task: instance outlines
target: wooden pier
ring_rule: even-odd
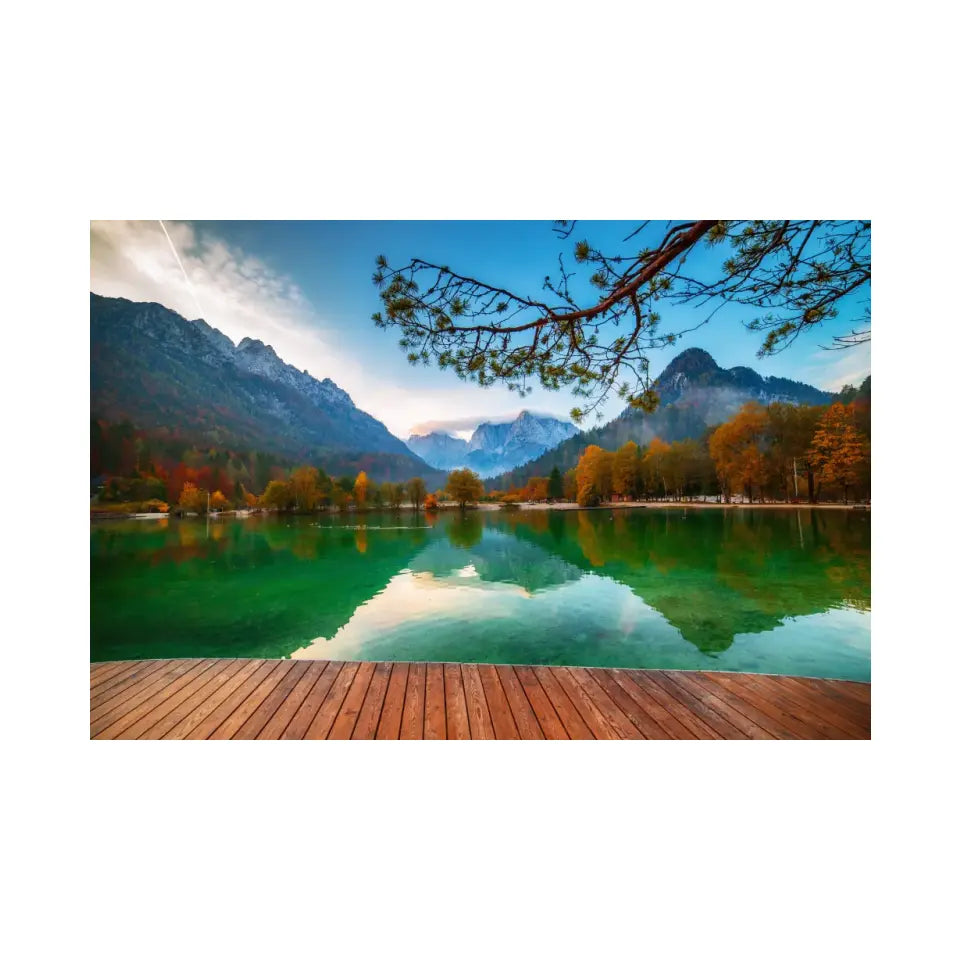
[[[442,663],[343,662],[315,660],[181,659],[93,663],[90,668],[90,736],[94,739],[870,739],[870,683],[733,673]]]

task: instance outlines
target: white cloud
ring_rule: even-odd
[[[796,374],[793,378],[832,392],[838,391],[845,385],[859,386],[871,371],[871,358],[870,343],[868,343],[837,350],[822,350],[813,356],[810,363]]]

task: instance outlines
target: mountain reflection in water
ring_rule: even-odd
[[[112,521],[92,526],[92,660],[164,657],[306,657],[344,659],[429,660],[735,670],[870,679],[870,517],[861,511],[652,509],[443,513],[433,518],[404,514],[307,518],[256,517],[203,521]]]

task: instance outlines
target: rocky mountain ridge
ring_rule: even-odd
[[[348,394],[329,379],[319,380],[283,361],[270,345],[246,337],[238,344],[203,320],[190,321],[162,305],[91,295],[91,413],[110,421],[128,420],[141,429],[174,430],[212,444],[234,443],[321,465],[333,455],[339,464],[347,453],[355,460],[365,456],[374,479],[405,479],[418,474],[432,483],[443,479],[377,420],[357,407]]]
[[[459,467],[468,467],[484,477],[513,468],[539,455],[579,432],[573,424],[555,418],[537,415],[525,410],[520,413],[515,420],[501,423],[483,422],[476,427],[469,441],[438,432],[422,435],[411,435],[407,442],[408,448],[433,466],[447,470]]]

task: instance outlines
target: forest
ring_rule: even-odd
[[[332,461],[343,469],[336,477],[318,467],[289,460],[263,451],[201,446],[193,441],[170,435],[138,429],[126,422],[116,424],[94,419],[91,423],[91,508],[98,513],[166,512],[170,510],[203,514],[208,510],[257,508],[307,511],[325,507],[371,509],[394,506],[407,499],[419,506],[426,500],[425,481],[415,477],[403,483],[377,483],[370,478],[363,454]],[[391,454],[375,454],[378,467]],[[426,478],[435,481],[437,473]]]
[[[699,440],[685,439],[668,443],[656,437],[643,447],[630,439],[614,451],[589,443],[574,466],[562,473],[555,465],[549,476],[532,477],[522,486],[490,491],[490,497],[508,503],[550,500],[576,501],[580,506],[593,506],[603,502],[644,500],[677,501],[711,498],[728,503],[736,497],[748,502],[808,502],[864,500],[870,497],[870,417],[869,394],[841,393],[842,400],[827,406],[747,403],[727,421],[709,428]]]
[[[231,509],[259,509],[304,513],[321,509],[358,510],[398,509],[404,503],[433,510],[444,499],[462,506],[481,500],[515,504],[532,501],[576,501],[581,507],[622,500],[685,501],[710,498],[726,502],[740,498],[747,502],[807,502],[864,500],[870,497],[870,391],[849,389],[834,404],[823,406],[746,403],[733,417],[709,428],[697,439],[665,441],[656,436],[643,446],[630,439],[613,451],[589,442],[566,472],[555,464],[548,476],[533,476],[507,489],[486,489],[473,471],[457,470],[448,475],[443,488],[429,493],[423,477],[403,482],[374,482],[363,468],[333,477],[317,466],[294,463],[267,453],[212,447],[205,449],[173,437],[151,436],[127,423],[111,424],[94,420],[91,426],[92,511],[104,514],[142,512],[202,513]]]

